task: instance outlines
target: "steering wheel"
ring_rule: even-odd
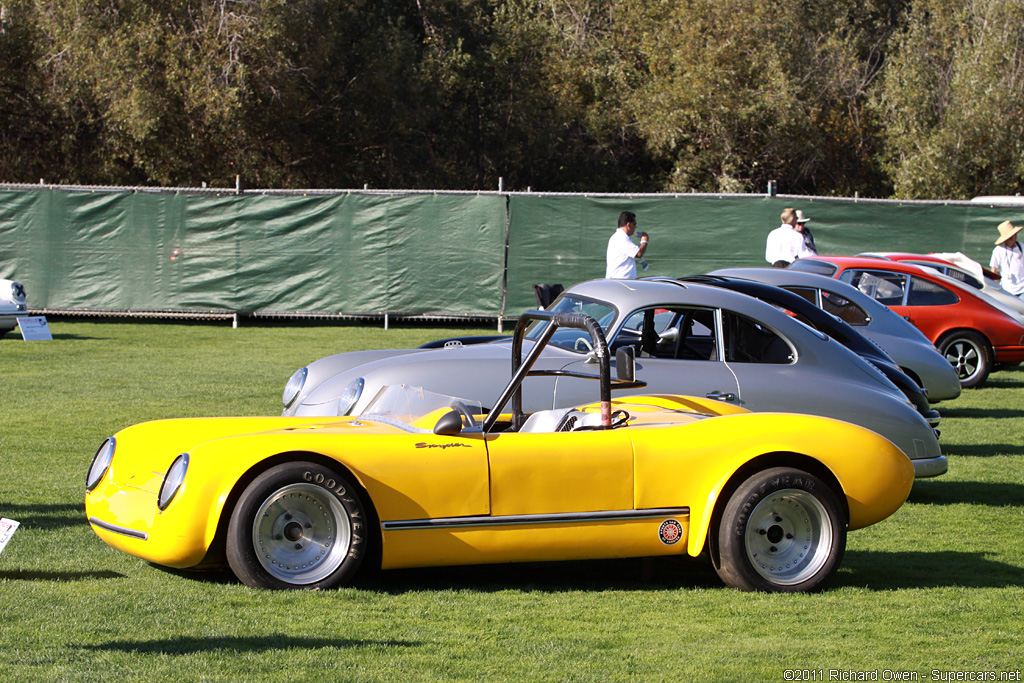
[[[574,344],[574,349],[577,350],[592,351],[593,347],[592,343],[585,337],[578,337]],[[581,343],[582,345],[585,348],[581,348]]]
[[[469,407],[461,400],[453,400],[449,407],[459,412],[463,418],[465,423],[464,426],[468,427],[475,425],[475,416]]]

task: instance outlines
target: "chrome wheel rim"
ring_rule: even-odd
[[[945,356],[948,362],[956,369],[958,376],[961,380],[966,380],[974,376],[978,371],[980,364],[980,351],[972,344],[966,341],[958,340],[950,344],[946,349]]]
[[[772,493],[756,505],[749,518],[745,534],[745,545],[748,558],[757,574],[777,585],[795,585],[812,577],[827,563],[832,551],[833,535],[828,513],[817,498],[803,490],[787,489]]]
[[[312,484],[299,483],[285,486],[269,496],[259,508],[253,522],[253,544],[259,561],[265,570],[277,580],[291,584],[306,585],[318,582],[331,575],[344,562],[351,540],[351,526],[345,510],[338,499],[325,489]]]

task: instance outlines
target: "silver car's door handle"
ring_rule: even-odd
[[[706,398],[724,401],[735,401],[736,397],[734,393],[719,391],[713,391],[706,394]]]

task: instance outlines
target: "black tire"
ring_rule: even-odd
[[[978,333],[970,330],[962,330],[949,333],[941,338],[936,345],[939,351],[956,370],[963,388],[974,388],[982,386],[985,382],[993,366],[992,352],[986,339]]]
[[[325,466],[308,462],[293,462],[275,466],[260,475],[246,487],[232,513],[227,530],[226,554],[229,566],[240,581],[251,587],[274,589],[323,589],[339,586],[351,580],[365,556],[367,543],[366,512],[357,489],[347,480]]]
[[[819,478],[798,469],[777,467],[754,474],[741,484],[728,500],[717,529],[719,561],[716,570],[725,584],[743,591],[784,592],[809,592],[820,590],[838,569],[844,554],[846,543],[846,522],[842,507],[832,489]]]

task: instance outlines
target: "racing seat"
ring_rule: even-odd
[[[590,413],[571,408],[558,409],[538,411],[529,416],[518,433],[547,433],[575,431],[582,428],[593,429],[601,424],[601,417],[599,413]]]

